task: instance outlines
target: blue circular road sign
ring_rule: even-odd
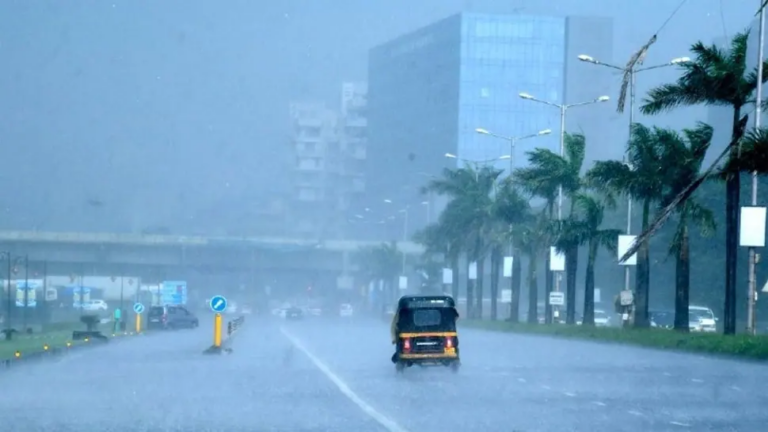
[[[133,309],[135,313],[139,314],[143,313],[143,312],[145,308],[143,304],[138,302],[133,305]]]
[[[225,311],[227,307],[227,300],[224,296],[218,295],[211,298],[209,305],[212,311],[219,313]]]

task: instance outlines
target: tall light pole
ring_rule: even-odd
[[[493,133],[483,128],[476,128],[475,131],[480,134],[486,135],[504,140],[509,142],[510,146],[510,176],[513,170],[515,161],[516,142],[527,139],[547,135],[552,133],[551,129],[545,129],[533,134],[526,135],[517,137],[505,136]]]
[[[629,101],[629,136],[628,143],[631,138],[632,125],[634,124],[635,92],[636,83],[635,78],[638,73],[650,70],[678,65],[684,63],[689,62],[691,58],[685,57],[675,58],[666,63],[651,66],[643,67],[639,63],[633,63],[632,67],[628,68],[602,62],[588,55],[583,54],[578,56],[579,60],[596,65],[602,66],[621,71],[628,75],[629,79],[628,83],[630,96]],[[631,235],[632,205],[632,197],[628,195],[627,206],[626,235]],[[624,278],[625,290],[630,290],[630,265],[624,265]],[[625,163],[629,163],[625,155],[624,159]]]
[[[539,99],[525,92],[519,94],[520,98],[543,104],[557,108],[560,112],[560,134],[559,153],[561,157],[564,157],[565,135],[565,123],[567,111],[572,108],[605,102],[610,100],[609,96],[600,96],[592,100],[588,101],[571,104],[559,104]],[[558,195],[557,216],[558,220],[562,220],[563,189],[561,184],[558,188]],[[555,291],[560,291],[560,279],[559,274],[555,281]]]
[[[757,68],[756,99],[754,121],[755,130],[761,127],[763,82],[762,78],[763,74],[764,50],[765,7],[763,7],[764,0],[760,0],[759,25],[758,62]],[[757,291],[756,268],[757,257],[755,247],[749,247],[749,284],[748,315],[747,330],[749,334],[756,335],[756,301]],[[758,188],[757,177],[757,173],[753,171],[751,186],[751,206],[757,206],[757,192]]]

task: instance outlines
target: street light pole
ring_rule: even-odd
[[[560,113],[560,156],[564,158],[565,130],[565,122],[568,109],[580,106],[584,106],[604,102],[605,102],[611,99],[607,96],[601,96],[589,101],[582,102],[571,104],[558,104],[540,99],[538,99],[527,93],[520,93],[519,97],[523,99],[545,104],[559,109]],[[559,185],[558,190],[558,197],[557,214],[558,220],[562,220],[562,215],[563,193],[562,185]],[[559,273],[557,278],[555,278],[555,291],[560,291],[561,276]]]
[[[637,62],[630,68],[604,63],[590,56],[581,54],[577,58],[584,62],[606,67],[624,72],[629,75],[629,135],[628,144],[632,136],[632,125],[634,124],[635,104],[636,99],[635,95],[637,73],[649,70],[673,66],[680,64],[689,62],[691,58],[685,57],[675,58],[666,63],[647,67],[638,67]],[[633,201],[631,196],[627,196],[627,203],[626,235],[631,235]],[[630,290],[630,265],[624,265],[624,290]],[[624,155],[625,162],[630,163]]]
[[[764,47],[765,8],[761,6],[764,0],[760,0],[761,4],[759,23],[759,41],[756,91],[755,118],[754,123],[755,129],[759,129],[761,126],[762,106],[761,108],[763,84],[762,75],[763,77]],[[749,334],[756,335],[756,312],[757,290],[756,267],[757,257],[755,247],[749,247],[749,264],[748,315],[747,330]],[[753,171],[751,186],[751,206],[757,206],[757,194],[758,190],[757,173]]]
[[[509,142],[510,146],[510,176],[514,168],[516,147],[517,142],[523,140],[536,137],[550,134],[552,131],[549,129],[545,129],[540,131],[536,133],[523,136],[515,137],[499,135],[489,131],[483,128],[476,128],[475,131],[480,134],[486,135],[504,140]]]

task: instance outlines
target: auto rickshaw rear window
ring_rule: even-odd
[[[413,311],[413,322],[417,327],[436,326],[440,325],[442,316],[441,312],[439,310],[431,309],[418,309]]]

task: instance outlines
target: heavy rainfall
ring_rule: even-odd
[[[768,305],[768,265],[765,260],[768,136],[762,111],[768,102],[763,88],[765,7],[764,0],[235,0],[220,2],[197,0],[0,0],[0,431],[41,431],[527,432],[768,431]]]

